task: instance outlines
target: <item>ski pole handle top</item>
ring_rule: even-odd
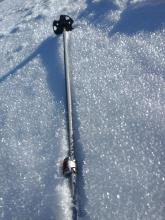
[[[69,31],[71,31],[73,29],[72,25],[74,21],[73,20],[72,18],[66,15],[60,15],[60,19],[58,20],[54,20],[53,25],[53,29],[55,34],[57,35],[62,34],[64,30]]]

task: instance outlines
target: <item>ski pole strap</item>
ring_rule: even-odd
[[[60,19],[58,20],[54,20],[53,25],[53,29],[55,34],[57,35],[62,34],[64,30],[69,31],[73,30],[73,29],[72,25],[74,21],[73,20],[72,18],[67,15],[60,15]]]

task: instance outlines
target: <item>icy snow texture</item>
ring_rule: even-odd
[[[1,60],[0,83],[0,214],[1,220],[71,220],[71,200],[67,182],[61,175],[60,170],[61,162],[67,153],[67,137],[66,128],[62,38],[53,36],[51,22],[62,13],[71,15],[76,20],[75,28],[70,37],[71,68],[73,76],[74,119],[76,143],[76,152],[79,169],[78,181],[79,205],[81,220],[165,220],[165,157],[164,153],[165,139],[165,34],[165,5],[163,1],[125,0],[86,0],[71,1],[43,0],[16,1],[4,0],[0,2],[0,56]]]
[[[97,31],[91,26],[74,31],[72,43],[73,47],[72,53],[73,61],[73,70],[77,108],[77,112],[81,126],[80,125],[81,142],[85,156],[84,174],[85,182],[85,191],[87,196],[89,216],[93,219],[125,219],[129,220],[136,219],[164,219],[165,213],[164,201],[165,201],[165,178],[164,146],[165,140],[164,136],[165,92],[164,76],[163,76],[165,65],[160,58],[163,54],[162,33],[146,35],[139,34],[133,37],[123,36],[117,34],[110,39],[100,31]],[[76,45],[79,45],[82,50],[76,50]],[[77,35],[82,37],[76,38]]]

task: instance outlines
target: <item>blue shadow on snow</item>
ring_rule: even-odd
[[[121,17],[117,24],[115,25],[110,34],[111,35],[112,35],[118,32],[121,33],[127,34],[128,35],[132,35],[137,33],[138,32],[142,31],[153,32],[162,28],[165,24],[165,4],[160,4],[156,5],[145,5],[140,7],[134,8],[129,7],[125,10],[123,12],[121,15]]]
[[[117,32],[122,33],[129,35],[133,35],[137,33],[137,32],[144,31],[153,32],[160,29],[164,27],[165,23],[165,5],[164,3],[158,4],[147,4],[142,6],[136,7],[131,7],[128,1],[128,5],[127,7],[122,13],[119,21],[115,24],[113,23],[108,25],[114,25],[111,31],[110,32],[110,36],[111,36]],[[104,29],[105,23],[107,27],[107,20],[105,20],[106,13],[107,15],[112,9],[113,11],[118,10],[118,9],[117,5],[110,1],[105,0],[98,2],[94,2],[91,0],[86,0],[87,8],[78,16],[78,20],[84,18],[94,25],[99,25],[103,27],[103,31]]]
[[[90,22],[94,24],[100,24],[104,23],[104,18],[108,11],[113,10],[117,10],[118,8],[113,2],[105,0],[103,0],[100,2],[94,2],[91,0],[86,0],[87,7],[78,17],[78,19],[86,18]]]
[[[60,58],[57,54],[58,54],[58,44],[57,40],[53,37],[49,37],[44,41],[42,43],[31,55],[26,58],[19,64],[13,69],[0,78],[0,83],[5,81],[6,80],[10,77],[15,75],[19,69],[23,68],[26,65],[31,61],[39,55],[42,61],[42,62],[46,68],[47,72],[47,77],[48,85],[51,91],[57,100],[58,101],[64,101],[65,93],[65,83],[63,71],[61,67]]]

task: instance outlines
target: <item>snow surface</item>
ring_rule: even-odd
[[[74,124],[76,144],[76,156],[78,160],[79,171],[78,180],[78,198],[81,220],[165,220],[165,92],[165,1],[141,0],[69,0],[38,0],[20,1],[0,0],[0,95],[0,220],[71,220],[71,200],[67,180],[62,177],[60,169],[62,161],[67,153],[66,109],[64,81],[62,37],[54,37],[52,29],[52,22],[54,18],[58,19],[60,14],[67,14],[75,18],[75,29],[70,35],[69,43],[71,67],[73,81],[74,117]]]

